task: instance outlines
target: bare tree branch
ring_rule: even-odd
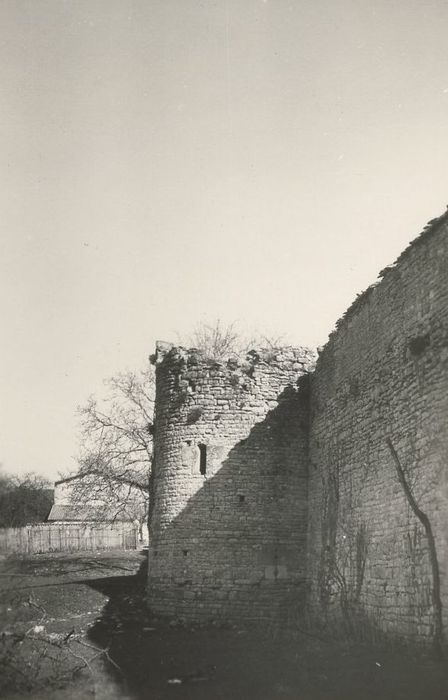
[[[12,475],[0,472],[0,527],[19,527],[29,524],[44,521],[50,510],[53,500],[53,493],[50,482],[36,473],[28,473],[22,476]]]
[[[233,355],[240,356],[244,356],[251,350],[257,347],[273,350],[285,344],[285,339],[281,337],[270,337],[257,333],[251,335],[247,335],[240,330],[236,322],[227,325],[223,324],[221,320],[217,319],[213,324],[209,324],[202,322],[195,327],[192,333],[187,339],[187,344],[200,350],[210,359],[221,361],[227,359]]]
[[[138,520],[141,526],[147,519],[149,495],[149,481],[152,463],[152,419],[154,404],[154,377],[152,367],[140,372],[122,372],[105,381],[106,394],[101,400],[91,396],[86,404],[79,408],[81,445],[78,461],[78,472],[69,475],[81,477],[71,482],[71,501],[81,504],[94,504],[97,509],[102,508],[107,519],[115,519],[123,515]]]

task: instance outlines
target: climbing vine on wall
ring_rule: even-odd
[[[354,633],[359,620],[359,605],[364,585],[366,564],[369,550],[369,531],[361,516],[361,507],[365,478],[354,480],[352,470],[344,470],[341,458],[344,448],[340,445],[329,450],[328,465],[322,484],[323,500],[321,531],[322,545],[318,581],[320,602],[327,621],[337,604],[341,613],[347,632]]]
[[[429,518],[416,501],[415,497],[405,470],[402,465],[397,452],[391,438],[387,437],[386,442],[392,457],[398,479],[408,502],[414,514],[423,526],[426,536],[431,567],[432,585],[432,601],[434,625],[433,636],[433,643],[434,649],[438,656],[441,656],[444,637],[441,594],[440,587],[440,575],[436,544],[431,522]]]

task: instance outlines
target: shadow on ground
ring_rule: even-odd
[[[260,629],[242,629],[207,626],[185,626],[155,618],[148,611],[145,604],[146,567],[144,563],[136,575],[124,575],[86,580],[84,584],[107,596],[109,600],[89,632],[90,641],[109,650],[110,657],[120,670],[108,663],[108,669],[123,698],[162,700],[176,698],[183,700],[306,700],[367,700],[381,698],[385,700],[418,700],[429,697],[433,700],[446,700],[448,693],[446,665],[403,649],[376,649],[339,643],[299,633],[288,634]]]

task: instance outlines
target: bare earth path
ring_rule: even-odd
[[[284,635],[272,631],[197,626],[186,628],[151,618],[144,605],[144,573],[139,571],[144,560],[144,552],[108,552],[98,553],[37,555],[26,559],[2,559],[0,570],[0,697],[12,700],[20,697],[47,700],[78,700],[95,697],[101,700],[135,699],[156,700],[374,700],[448,700],[448,661],[438,662],[402,649],[375,649],[320,639],[300,633]]]

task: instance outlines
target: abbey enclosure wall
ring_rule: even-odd
[[[434,622],[432,573],[425,530],[411,508],[400,484],[387,438],[395,449],[419,507],[429,518],[435,537],[440,569],[443,601],[448,608],[448,227],[442,220],[416,240],[384,276],[380,284],[365,293],[341,321],[319,358],[312,382],[310,450],[309,457],[309,511],[308,578],[311,588],[309,603],[323,617],[331,612],[335,602],[349,614],[358,609],[377,627],[413,637],[431,635]]]
[[[413,509],[397,471],[398,458],[405,481],[434,533],[443,610],[448,606],[448,226],[445,215],[434,222],[382,275],[381,281],[358,298],[338,324],[314,366],[311,351],[287,349],[250,355],[246,363],[213,364],[193,351],[159,347],[157,362],[154,501],[149,572],[149,602],[157,612],[189,618],[245,618],[271,616],[286,620],[305,610],[322,623],[334,619],[349,626],[361,622],[374,628],[416,639],[432,637],[436,620],[437,584],[429,552],[427,531]]]

